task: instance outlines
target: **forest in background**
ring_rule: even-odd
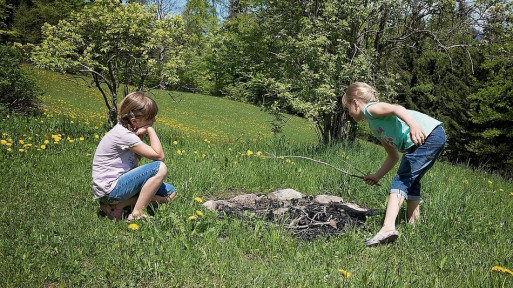
[[[448,145],[444,155],[450,160],[500,171],[510,177],[513,170],[513,113],[512,109],[513,63],[512,2],[508,1],[421,0],[417,1],[346,1],[324,0],[315,1],[233,0],[191,0],[186,2],[181,14],[172,14],[179,2],[160,0],[156,1],[0,0],[0,33],[2,68],[16,69],[11,48],[20,51],[20,61],[31,61],[39,67],[70,73],[87,73],[95,84],[115,84],[105,98],[110,99],[124,84],[143,89],[156,88],[194,92],[228,98],[261,106],[276,116],[275,131],[279,131],[286,119],[281,116],[283,112],[308,118],[315,123],[320,142],[327,144],[355,138],[359,131],[348,115],[341,110],[340,99],[348,85],[355,81],[367,82],[377,88],[383,101],[397,103],[433,116],[443,121],[448,135]],[[9,80],[10,70],[4,69],[1,81],[2,105],[15,108],[17,89],[13,89],[15,80]],[[125,45],[114,47],[105,37],[110,35]],[[119,62],[100,61],[111,51]],[[131,26],[139,18],[133,15],[146,15],[139,25],[140,31]],[[126,26],[100,26],[112,23],[126,22]],[[91,27],[102,32],[92,40],[95,32]],[[94,77],[111,73],[113,77]],[[94,24],[94,18],[105,20]]]

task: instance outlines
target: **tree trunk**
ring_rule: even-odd
[[[336,142],[348,141],[353,142],[356,138],[356,123],[350,119],[349,114],[344,111],[342,107],[342,96],[338,96],[337,99],[336,111],[330,115],[326,115],[321,123],[317,123],[324,127],[318,127],[323,144],[338,143]]]
[[[112,104],[109,110],[108,111],[108,120],[110,127],[113,127],[117,124],[118,120],[117,121],[118,116],[117,99],[117,94],[112,93]]]

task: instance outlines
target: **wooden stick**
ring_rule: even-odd
[[[325,162],[311,158],[303,156],[292,155],[280,156],[275,156],[277,155],[267,153],[268,156],[264,156],[266,157],[275,159],[292,158],[296,158],[303,159],[315,162],[329,167],[339,172],[347,175],[350,176],[362,179],[365,177],[358,175],[354,174]],[[347,162],[343,160],[343,161],[351,167],[363,174],[365,174],[351,165],[347,163]],[[374,184],[377,186],[382,186],[378,183]],[[259,157],[263,157],[261,156],[256,156]]]

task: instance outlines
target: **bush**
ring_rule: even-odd
[[[37,106],[36,98],[42,94],[35,82],[26,72],[21,69],[21,55],[14,49],[4,45],[0,45],[0,110],[6,110],[9,112],[24,113],[33,112]]]

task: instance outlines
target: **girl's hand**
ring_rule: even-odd
[[[423,145],[427,137],[425,133],[420,125],[415,124],[410,126],[410,136],[412,141],[416,146],[420,146]]]
[[[153,126],[149,125],[146,125],[148,126],[143,126],[135,129],[135,132],[134,132],[137,136],[142,137],[148,133],[148,128]]]
[[[371,174],[364,176],[363,181],[367,184],[372,186],[377,184],[379,182],[380,178],[378,175],[374,174]]]

